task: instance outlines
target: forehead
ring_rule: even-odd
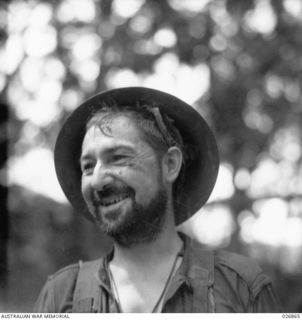
[[[110,143],[119,142],[130,143],[135,144],[139,144],[143,143],[139,130],[136,125],[134,120],[127,116],[123,115],[116,115],[107,117],[106,115],[90,127],[86,132],[83,142],[83,146],[89,143],[93,143],[112,142]]]

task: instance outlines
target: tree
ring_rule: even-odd
[[[10,33],[7,42],[9,61],[6,71],[0,70],[4,85],[2,90],[12,108],[10,121],[11,127],[11,158],[22,159],[32,150],[39,148],[52,150],[58,130],[69,113],[81,101],[99,91],[116,86],[139,85],[149,86],[170,92],[193,104],[213,127],[219,143],[221,160],[230,177],[230,184],[222,189],[231,188],[226,196],[218,198],[208,205],[214,209],[220,206],[232,213],[228,236],[218,244],[225,247],[232,236],[231,248],[256,256],[262,263],[267,263],[272,276],[283,275],[294,277],[301,272],[299,266],[302,259],[302,239],[300,235],[302,226],[301,197],[302,193],[301,176],[302,143],[301,124],[301,46],[301,3],[295,0],[273,1],[266,0],[252,1],[233,0],[215,1],[175,0],[155,1],[109,0],[20,2],[15,0],[8,7]],[[14,187],[12,197],[17,200],[11,211],[12,221],[27,211],[23,197],[37,197]],[[278,291],[281,296],[288,295],[289,281],[279,283]],[[298,310],[298,302],[288,298],[285,307],[292,311]],[[55,210],[65,210],[52,205],[44,220],[56,216]],[[76,243],[78,253],[83,249],[75,236],[66,248],[71,252],[72,242]],[[48,236],[47,241],[60,231],[59,222]],[[38,213],[46,202],[42,200],[32,211]],[[69,217],[77,230],[83,222]],[[75,251],[69,257],[71,262],[77,256]],[[94,255],[85,249],[86,257]],[[14,248],[22,246],[20,241]],[[45,229],[47,224],[40,222]]]

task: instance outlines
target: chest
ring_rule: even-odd
[[[137,273],[133,274],[127,274],[127,276],[121,277],[118,272],[114,274],[110,269],[109,271],[109,276],[114,295],[122,312],[140,313],[145,312],[149,313],[156,312],[160,312],[161,308],[170,285],[173,280],[174,276],[178,273],[178,269],[183,258],[176,257],[172,267],[166,268],[162,268],[162,270],[153,270],[154,272],[145,273],[143,277]]]
[[[156,282],[157,283],[141,283],[138,285],[131,284],[127,285],[120,285],[117,290],[115,287],[114,294],[116,299],[122,312],[141,313],[145,312],[150,313],[155,311],[153,310],[158,308],[163,299],[165,289],[162,283]]]

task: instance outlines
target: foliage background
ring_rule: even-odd
[[[0,129],[1,163],[2,169],[0,173],[1,190],[0,268],[1,298],[0,311],[29,312],[47,276],[69,263],[96,258],[110,245],[110,241],[69,207],[56,182],[52,160],[52,151],[59,128],[70,112],[84,99],[104,89],[122,86],[141,85],[156,88],[176,95],[192,105],[204,116],[215,132],[219,145],[221,160],[220,173],[216,187],[208,205],[182,228],[207,246],[232,250],[254,257],[272,279],[284,312],[302,312],[302,151],[301,146],[302,102],[302,4],[300,0],[250,0],[184,0],[104,0],[22,1],[14,0],[0,5],[1,48],[0,87],[2,97]]]

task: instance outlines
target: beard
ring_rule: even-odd
[[[111,190],[106,192],[117,194],[128,194],[131,201],[131,207],[127,206],[127,208],[121,207],[115,210],[111,210],[109,215],[105,213],[96,197],[92,195],[93,203],[93,213],[94,219],[98,227],[106,234],[113,238],[116,243],[124,247],[130,247],[137,244],[149,243],[156,239],[158,235],[163,228],[164,222],[166,218],[167,205],[168,201],[168,192],[160,182],[158,190],[148,204],[143,205],[138,203],[135,199],[135,193],[133,189],[129,187],[111,188]]]

